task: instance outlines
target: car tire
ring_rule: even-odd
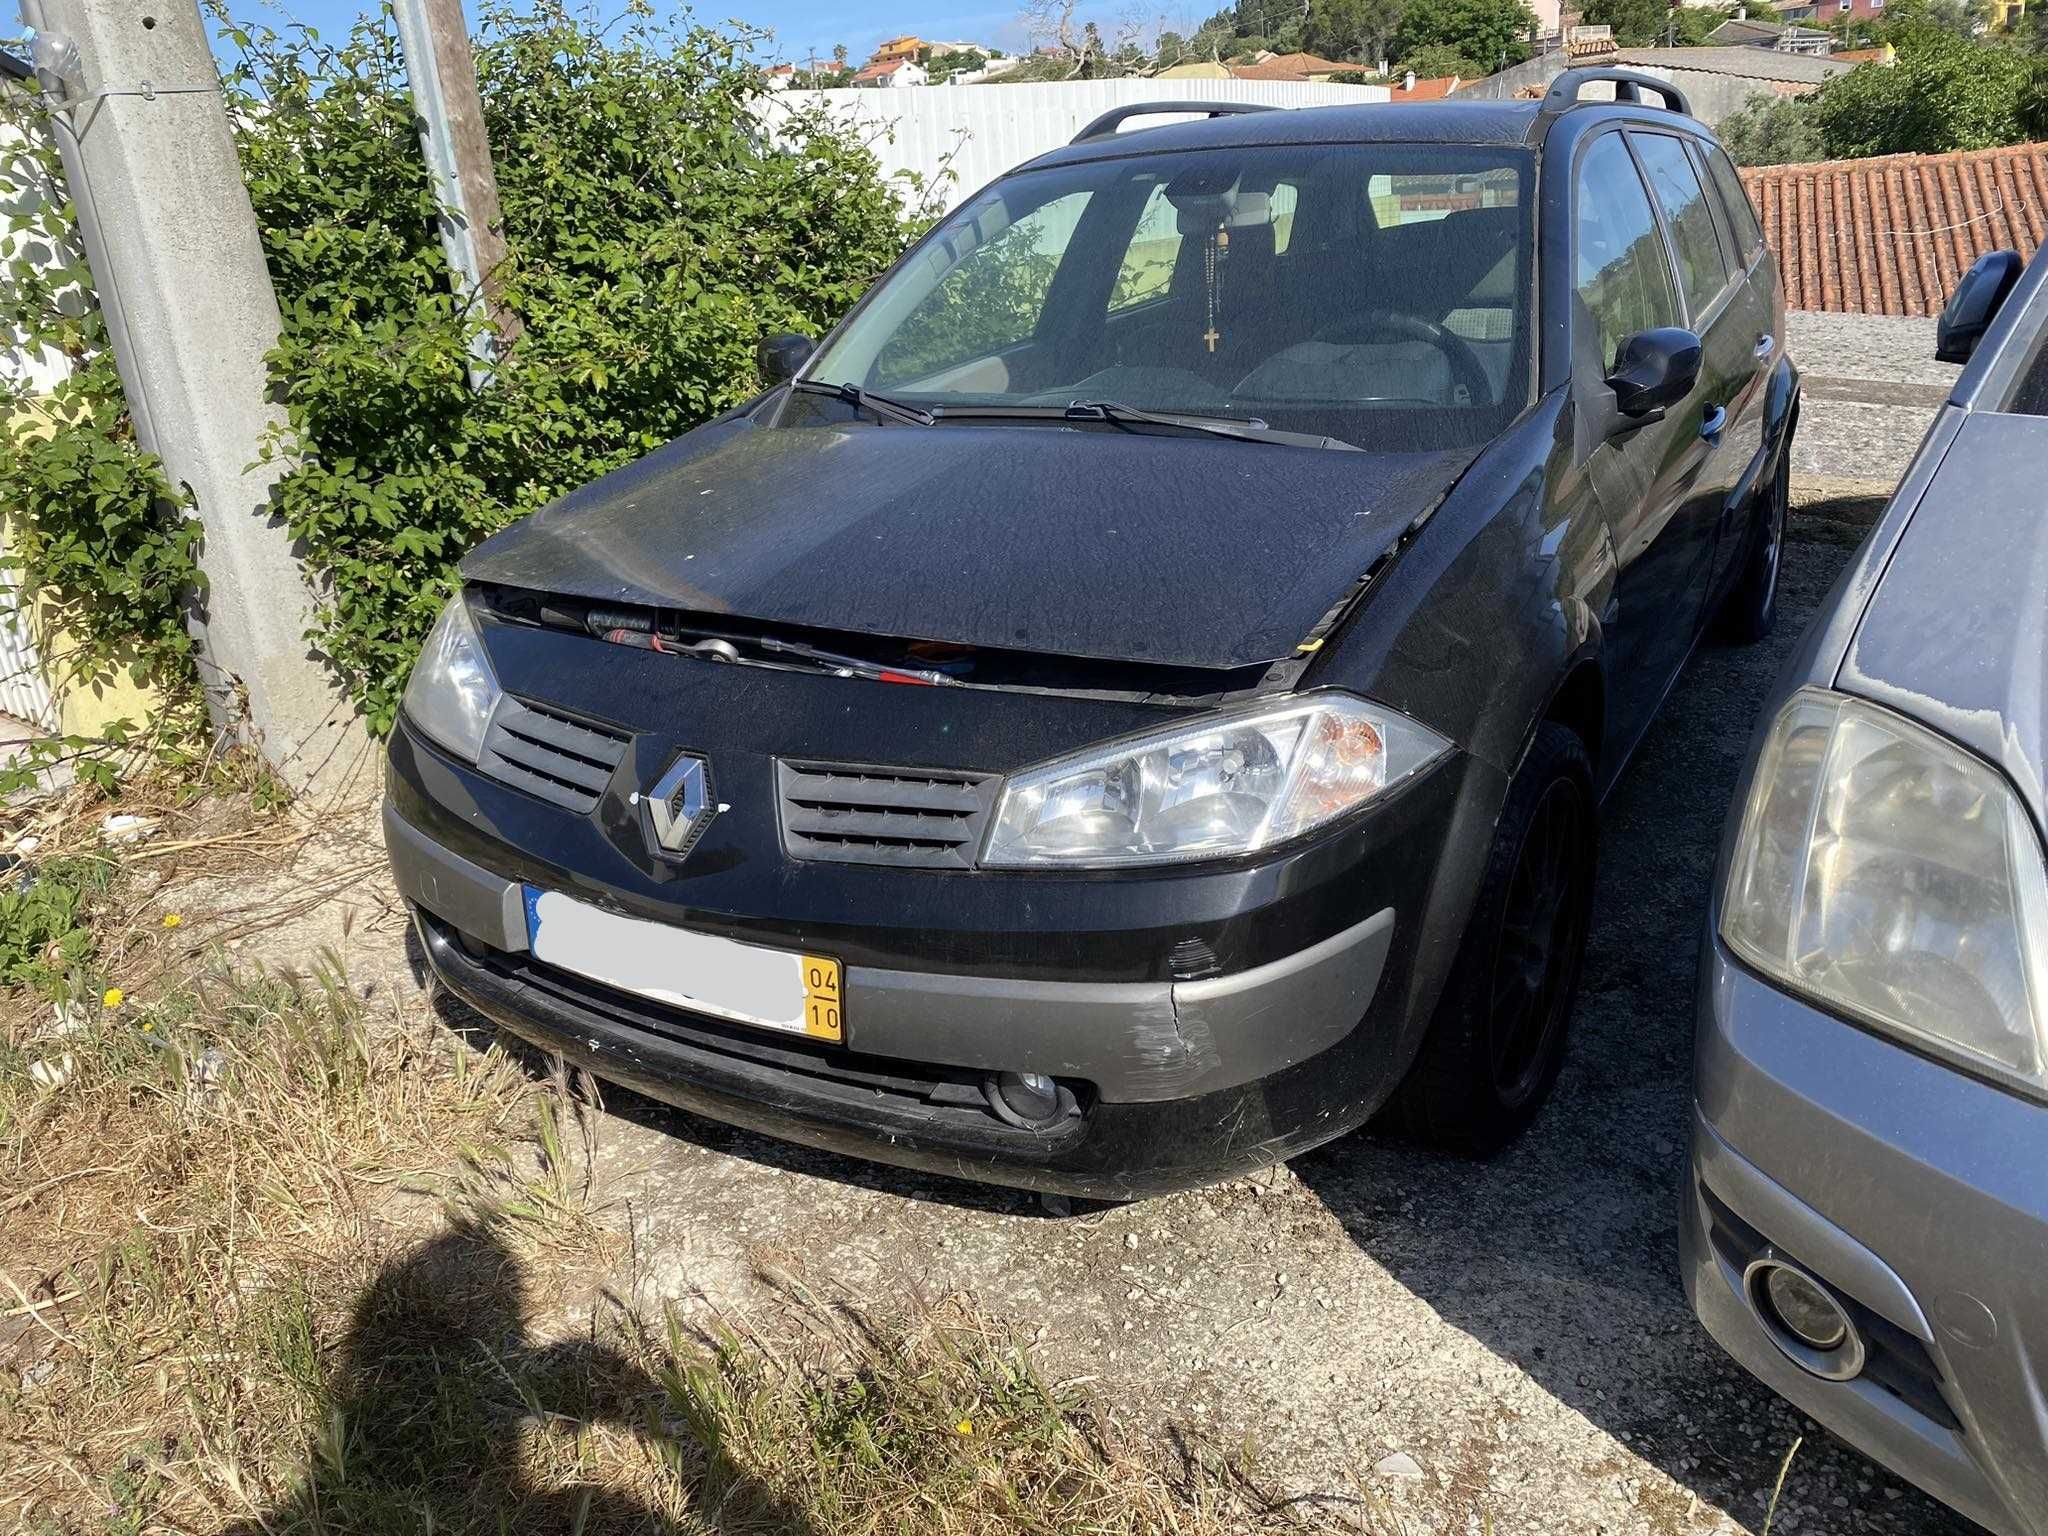
[[[1715,621],[1715,638],[1729,645],[1751,645],[1767,637],[1774,626],[1779,578],[1789,504],[1789,440],[1759,496],[1758,515],[1752,522],[1750,545],[1740,577],[1723,600]]]
[[[1542,724],[1507,793],[1473,913],[1449,982],[1417,1060],[1389,1106],[1389,1122],[1414,1137],[1465,1155],[1488,1156],[1521,1135],[1544,1104],[1561,1068],[1591,907],[1596,836],[1592,767],[1585,745],[1574,731],[1552,721]]]

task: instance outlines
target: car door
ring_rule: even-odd
[[[1737,477],[1735,500],[1725,509],[1710,590],[1710,603],[1719,597],[1739,571],[1747,548],[1748,514],[1762,501],[1753,494],[1764,478],[1762,460],[1769,413],[1769,381],[1779,359],[1783,318],[1775,268],[1766,248],[1758,222],[1731,161],[1718,146],[1694,138],[1687,143],[1712,195],[1723,245],[1734,275],[1735,289],[1729,301],[1730,343],[1747,343],[1747,377],[1728,402],[1729,423],[1722,446]]]
[[[1694,155],[1690,135],[1630,129],[1628,133],[1665,220],[1690,326],[1702,339],[1703,357],[1698,393],[1698,430],[1707,455],[1694,482],[1686,522],[1698,568],[1701,620],[1707,616],[1713,589],[1717,549],[1734,541],[1724,540],[1728,508],[1761,442],[1760,376],[1756,349],[1760,326],[1751,308],[1749,287],[1737,280],[1740,270],[1722,230],[1724,217]]]
[[[1658,420],[1610,435],[1593,447],[1585,466],[1608,526],[1617,573],[1603,624],[1608,729],[1603,733],[1603,779],[1633,746],[1687,656],[1699,623],[1711,534],[1700,532],[1695,484],[1709,450],[1701,435],[1702,391],[1697,387]],[[1624,135],[1616,129],[1592,138],[1577,161],[1573,191],[1573,369],[1582,399],[1602,392],[1622,342],[1642,330],[1686,324],[1665,227]]]

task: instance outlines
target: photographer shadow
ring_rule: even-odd
[[[478,1532],[590,1536],[674,1530],[687,1511],[691,1530],[735,1528],[813,1536],[810,1523],[732,1461],[700,1414],[677,1411],[663,1382],[623,1354],[586,1337],[544,1342],[534,1337],[521,1292],[519,1261],[496,1232],[463,1222],[386,1263],[355,1304],[346,1333],[323,1367],[310,1352],[307,1363],[325,1420],[307,1451],[303,1482],[291,1497],[237,1531],[236,1536],[277,1536],[296,1531],[377,1533],[383,1536]],[[540,1432],[581,1435],[602,1425],[640,1436],[675,1472],[679,1492],[670,1511],[600,1481],[541,1481],[529,1439]]]

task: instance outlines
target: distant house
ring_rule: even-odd
[[[1696,116],[1714,126],[1757,93],[1795,98],[1812,92],[1828,80],[1855,67],[1836,59],[1761,48],[1738,46],[1622,49],[1610,61],[1666,78],[1686,94]]]
[[[1152,78],[1167,79],[1195,79],[1218,80],[1235,78],[1230,67],[1211,60],[1188,60],[1157,71]]]
[[[1886,0],[1786,0],[1775,7],[1780,20],[1821,27],[1844,21],[1877,21],[1883,18]]]
[[[1390,88],[1389,101],[1398,103],[1440,100],[1455,92],[1463,82],[1460,76],[1419,78],[1411,71]]]
[[[1886,44],[1879,47],[1838,51],[1830,55],[1835,61],[1853,65],[1870,64],[1889,66],[1896,62],[1896,51],[1892,45]]]
[[[1745,17],[1735,17],[1724,21],[1707,34],[1706,43],[1716,46],[1749,46],[1774,48],[1786,28],[1784,24]]]
[[[1336,73],[1359,70],[1360,66],[1325,59],[1303,52],[1268,55],[1251,65],[1229,67],[1230,77],[1247,80],[1305,83],[1325,83]]]
[[[765,72],[767,87],[771,90],[783,90],[789,88],[795,78],[795,67],[789,63],[770,66]]]
[[[870,63],[855,73],[850,82],[854,88],[901,88],[927,85],[929,79],[928,72],[912,58],[898,58],[890,61]]]
[[[916,62],[927,45],[920,37],[913,35],[903,35],[885,41],[878,45],[868,62],[872,65],[905,60]]]

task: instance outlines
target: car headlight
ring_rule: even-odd
[[[430,634],[409,679],[402,706],[416,727],[438,744],[472,764],[479,759],[488,727],[501,693],[463,594],[459,591],[449,601]]]
[[[2048,1097],[2048,1036],[2041,1007],[2048,998],[2048,880],[2039,839],[2019,799],[1999,773],[1934,733],[1881,708],[1823,690],[1801,690],[1785,704],[1767,736],[1734,850],[1721,918],[1721,936],[1745,961],[1787,988],[2007,1084]]]
[[[1448,748],[1445,740],[1404,716],[1343,693],[1308,694],[1282,704],[1207,716],[1040,765],[1007,780],[982,859],[984,866],[1104,867],[1161,863],[1248,853],[1273,846],[1337,819],[1427,765]]]

